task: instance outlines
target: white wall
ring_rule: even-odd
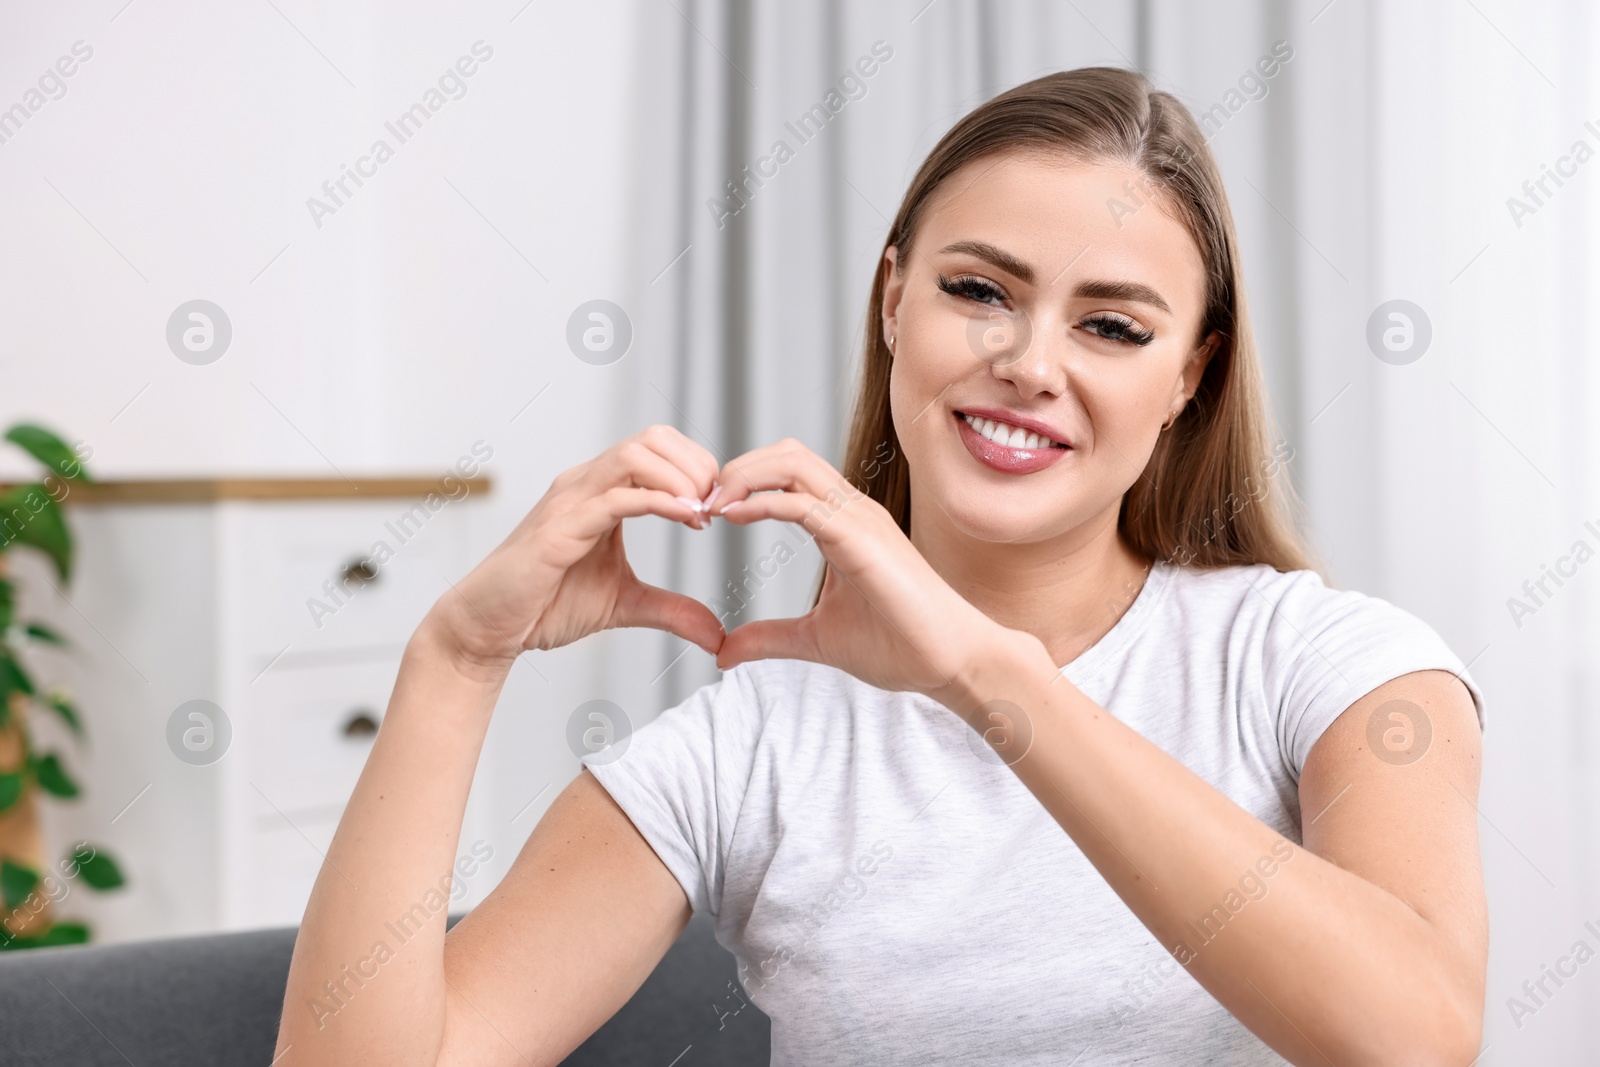
[[[91,471],[100,477],[397,473],[440,474],[480,438],[495,449],[486,471],[496,482],[477,555],[486,554],[561,470],[593,455],[622,432],[611,401],[633,360],[597,368],[577,361],[564,342],[566,319],[577,303],[614,294],[629,245],[620,205],[639,165],[629,140],[634,32],[627,4],[420,4],[318,4],[278,0],[277,5],[182,3],[11,6],[0,32],[0,107],[8,107],[80,39],[93,54],[0,149],[0,422],[34,419],[92,447]],[[567,713],[596,694],[601,653],[622,635],[605,636],[514,669],[482,763],[505,864],[578,764],[561,739]],[[217,363],[194,367],[167,349],[166,322],[176,305],[197,297],[215,301],[233,322],[233,343]],[[480,39],[494,54],[405,145],[383,130]],[[319,227],[305,202],[384,135],[395,156]],[[26,474],[30,467],[6,445],[0,477]],[[115,707],[84,706],[90,734]]]

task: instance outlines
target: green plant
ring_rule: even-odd
[[[91,935],[85,923],[48,921],[44,928],[21,936],[13,932],[13,920],[20,918],[25,928],[43,908],[47,875],[34,865],[35,854],[40,853],[35,798],[41,794],[68,800],[81,792],[58,752],[39,753],[28,719],[34,711],[58,716],[80,741],[84,725],[68,693],[59,688],[40,691],[23,662],[22,649],[30,644],[66,646],[65,638],[43,623],[17,620],[15,588],[6,554],[18,546],[36,549],[48,556],[64,586],[71,579],[73,542],[60,505],[73,485],[93,482],[73,451],[58,436],[31,424],[15,424],[3,435],[49,470],[41,481],[0,490],[0,901],[0,951],[85,942]],[[81,841],[57,865],[64,878],[80,877],[95,890],[113,889],[125,883],[119,867],[105,851]]]

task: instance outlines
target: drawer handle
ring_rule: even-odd
[[[377,719],[367,710],[361,710],[352,715],[343,727],[342,734],[348,738],[360,738],[371,737],[377,733],[379,726]]]
[[[361,586],[374,583],[378,580],[379,572],[375,566],[363,558],[358,558],[346,563],[342,571],[342,577],[345,584],[350,585]]]

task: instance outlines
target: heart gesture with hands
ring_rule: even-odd
[[[918,692],[939,699],[954,696],[977,656],[995,640],[1013,634],[967,602],[931,567],[882,505],[863,494],[827,462],[795,440],[788,440],[749,452],[725,465],[717,478],[722,488],[715,514],[741,525],[769,519],[801,524],[816,542],[828,568],[816,607],[800,618],[750,622],[731,631],[718,654],[719,668],[764,658],[803,659],[839,668],[878,688]]]
[[[593,460],[564,472],[503,542],[434,606],[424,628],[464,668],[491,678],[503,677],[522,650],[558,648],[604,628],[649,627],[670,631],[717,656],[720,668],[765,658],[803,659],[837,667],[874,686],[949,699],[981,650],[1009,633],[963,599],[928,564],[887,511],[806,447],[792,439],[748,452],[719,469],[712,454],[671,427],[653,426],[618,443]],[[714,514],[740,525],[771,519],[800,524],[817,543],[829,568],[817,605],[803,617],[749,623],[728,634],[711,610],[695,599],[642,582],[627,564],[621,520],[649,513],[702,530]]]
[[[653,426],[616,444],[591,461],[563,472],[503,542],[434,605],[424,629],[460,666],[490,678],[503,677],[522,650],[558,648],[604,628],[647,627],[667,630],[716,655],[727,635],[714,614],[698,600],[644,583],[634,573],[623,550],[622,519],[652,514],[701,530],[706,524],[706,503],[715,503],[717,459],[671,426]]]

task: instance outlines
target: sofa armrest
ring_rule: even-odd
[[[0,954],[0,1003],[6,1006],[5,1026],[0,1027],[0,1062],[11,1067],[88,1067],[160,1064],[170,1067],[264,1067],[271,1062],[296,931],[295,927],[109,945],[34,949]],[[709,918],[697,915],[634,997],[565,1062],[582,1067],[632,1065],[663,1067],[693,1046],[692,1064],[760,1065],[770,1060],[769,1021],[737,988],[733,958],[713,938]]]

